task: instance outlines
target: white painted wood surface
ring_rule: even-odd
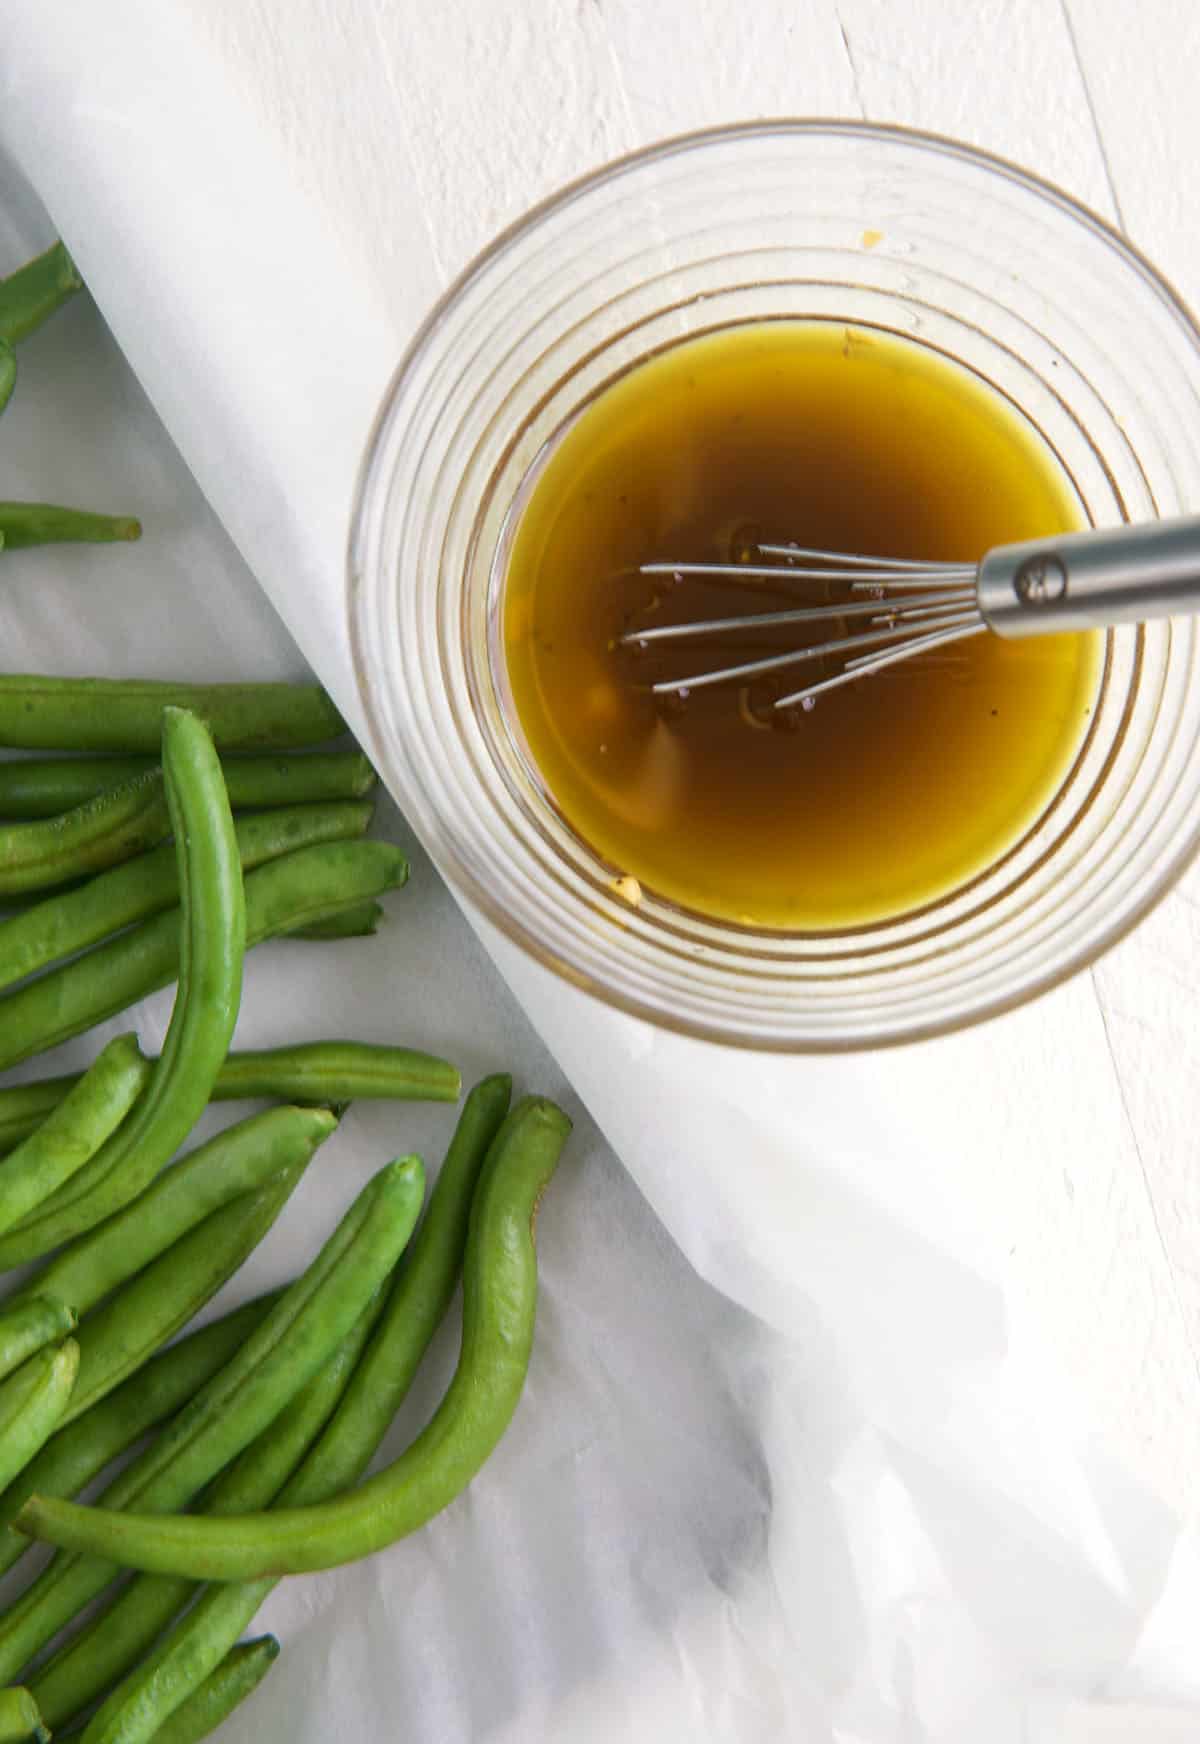
[[[325,206],[386,294],[427,302],[502,224],[571,176],[652,138],[722,121],[780,114],[850,114],[949,132],[1033,167],[1126,228],[1194,302],[1200,302],[1200,122],[1194,101],[1200,62],[1200,10],[1182,0],[814,0],[451,0],[437,8],[411,0],[189,0],[198,23],[227,61],[231,75],[283,140],[298,178]],[[1042,1325],[1050,1348],[1076,1373],[1086,1408],[1133,1469],[1179,1509],[1194,1511],[1200,1496],[1200,876],[1195,871],[1134,936],[1096,968],[1075,1007],[1089,1034],[1090,1092],[1123,1130],[1101,1170],[1048,1157],[1016,1159],[1009,1179],[989,1184],[992,1214],[1007,1236],[1009,1283]]]

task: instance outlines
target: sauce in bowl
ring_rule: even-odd
[[[796,604],[746,586],[638,575],[647,560],[734,561],[754,556],[758,539],[882,556],[975,561],[992,545],[1078,528],[1083,520],[1069,479],[1041,435],[983,380],[928,348],[873,328],[781,320],[731,327],[666,349],[609,385],[546,447],[523,491],[509,548],[503,600],[504,663],[526,758],[563,818],[611,867],[624,892],[649,889],[678,906],[736,924],[787,931],[831,931],[885,920],[931,903],[993,865],[1034,825],[1064,781],[1084,739],[1100,673],[1103,638],[1097,634],[1005,642],[988,632],[818,697],[810,710],[772,711],[773,698],[821,674],[806,666],[757,683],[693,691],[683,702],[652,696],[651,681],[779,650],[781,631],[742,633],[733,645],[621,646],[629,629]]]

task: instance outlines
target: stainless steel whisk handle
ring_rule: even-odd
[[[1073,631],[1200,611],[1200,515],[1001,546],[990,551],[980,564],[977,582],[978,606],[990,628],[1004,637],[1014,638],[1059,631]]]

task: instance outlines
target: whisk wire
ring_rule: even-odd
[[[902,638],[909,649],[930,645],[927,640],[915,639],[908,627],[892,625],[822,642],[684,678],[660,680],[651,685],[652,694],[659,696],[675,695],[685,697],[694,690],[761,677],[817,658],[832,657]],[[971,620],[963,616],[953,616],[922,626],[923,630],[957,630],[971,625]],[[786,700],[782,699],[774,705],[779,708],[787,706]]]
[[[945,612],[960,596],[931,595],[904,601],[899,609],[892,611],[881,600],[835,602],[823,605],[634,629],[626,632],[619,638],[621,645],[640,648],[647,644],[686,641],[725,634],[731,631],[773,629],[837,618],[863,617],[869,620],[879,617],[901,617],[922,609],[938,613]],[[972,596],[964,591],[960,598],[966,603]]]
[[[975,565],[875,557],[788,544],[758,543],[752,553],[771,562],[708,562],[658,560],[639,566],[643,576],[727,582],[769,582],[776,591],[821,586],[839,596],[793,607],[700,620],[628,628],[618,642],[636,650],[726,638],[744,632],[787,631],[828,623],[861,621],[849,633],[681,677],[660,678],[649,687],[655,696],[686,698],[692,691],[762,678],[817,660],[840,662],[840,670],[779,698],[772,706],[781,711],[913,656],[971,636],[986,627],[977,602]]]
[[[976,621],[968,621],[908,640],[900,647],[856,658],[848,663],[839,673],[777,699],[773,707],[781,711],[801,706],[817,696],[915,657],[921,653],[975,636],[987,629],[986,623],[980,619]]]
[[[788,544],[760,543],[756,548],[761,554],[809,562],[818,562],[826,565],[826,570],[886,568],[890,572],[917,572],[925,577],[940,574],[960,574],[975,575],[975,565],[958,562],[929,561],[918,559],[881,558],[851,553],[837,552]]]

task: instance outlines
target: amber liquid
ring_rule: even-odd
[[[584,409],[543,459],[514,530],[505,580],[503,623],[506,670],[526,750],[561,813],[635,898],[641,889],[708,916],[770,929],[820,931],[873,922],[924,906],[975,877],[1017,844],[1055,796],[1080,749],[1097,689],[1102,638],[1092,635],[1006,642],[989,633],[817,698],[810,710],[773,711],[773,698],[819,674],[809,665],[755,685],[693,691],[682,705],[653,697],[650,682],[780,649],[779,631],[662,653],[619,645],[628,629],[776,607],[789,601],[748,586],[653,580],[631,573],[647,559],[745,561],[759,537],[868,554],[974,561],[993,545],[1079,527],[1082,515],[1068,479],[1041,437],[985,382],[926,348],[874,331],[820,322],[776,321],[733,328],[673,347],[619,379]]]

